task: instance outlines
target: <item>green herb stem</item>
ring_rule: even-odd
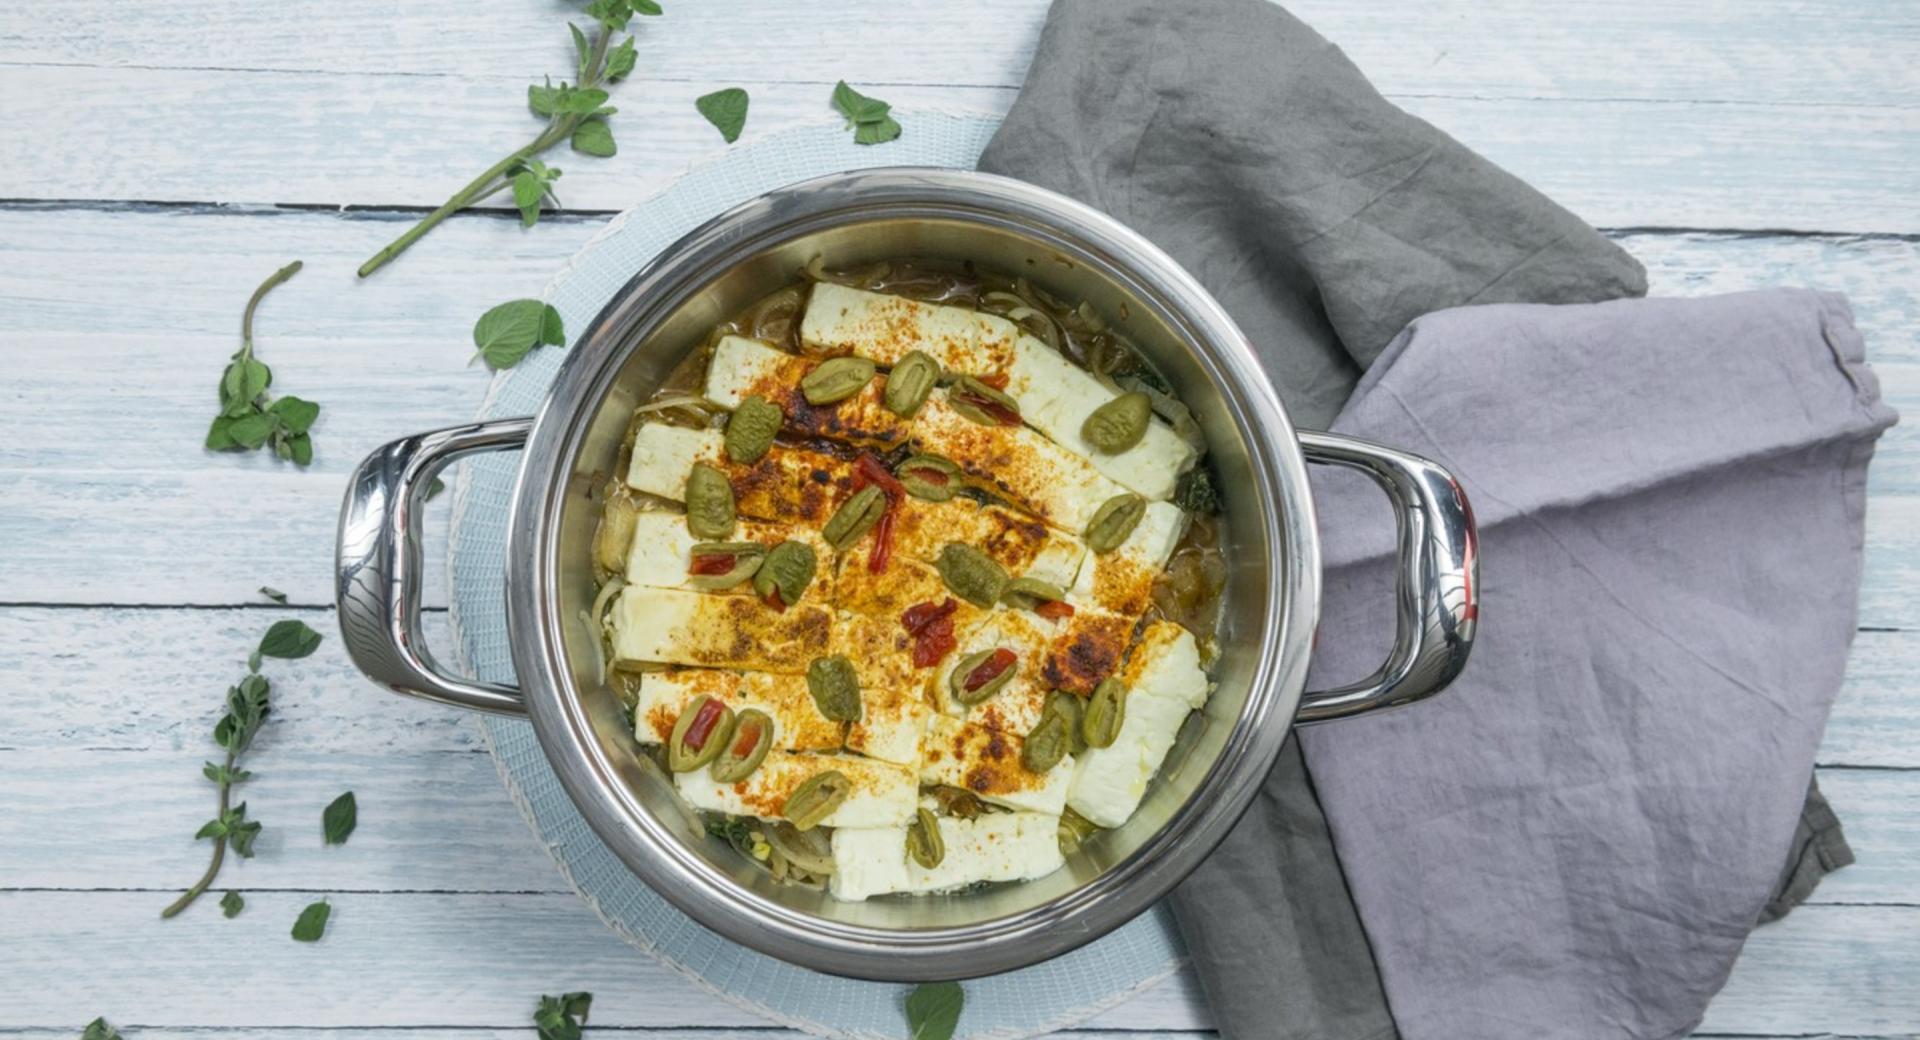
[[[366,278],[398,256],[440,223],[455,213],[493,195],[511,183],[505,176],[515,166],[544,152],[559,142],[569,139],[587,114],[563,113],[552,116],[548,127],[526,145],[505,157],[466,185],[440,206],[360,266],[357,273],[359,278]],[[604,28],[596,35],[587,65],[587,74],[582,77],[579,87],[583,89],[597,87],[604,74],[606,50],[613,34]]]
[[[253,319],[257,308],[267,294],[274,288],[285,282],[302,269],[304,262],[297,260],[271,274],[251,295],[244,309],[242,323],[242,347],[236,358],[247,359],[251,358],[253,349],[252,334]]]
[[[161,912],[162,919],[171,918],[184,910],[208,889],[217,876],[223,863],[228,839],[224,834],[215,838],[210,864],[204,874],[174,902]],[[225,818],[230,808],[231,779],[220,782],[217,819]],[[230,747],[225,757],[223,776],[230,776],[236,761],[236,752]],[[297,263],[292,267],[297,269]]]

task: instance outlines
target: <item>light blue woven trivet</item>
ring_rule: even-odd
[[[560,786],[525,722],[486,717],[482,722],[503,781],[566,878],[608,925],[625,940],[734,1004],[782,1024],[822,1035],[865,1038],[905,1036],[904,986],[861,982],[810,972],[742,948],[695,923],[639,882],[591,831]],[[879,165],[927,165],[971,169],[997,124],[993,119],[920,112],[904,116],[905,135],[881,147],[857,147],[839,123],[799,128],[736,146],[616,218],[557,274],[544,295],[562,313],[567,330],[581,331],[630,276],[681,235],[728,208],[775,188],[836,171]],[[965,983],[968,998],[957,1036],[1011,1040],[1063,1028],[1125,1000],[1175,972],[1183,956],[1164,910],[1158,908],[1093,944],[1029,969]],[[468,463],[454,497],[450,555],[453,626],[467,673],[503,683],[514,681],[502,604],[505,522],[517,456],[492,454]],[[564,354],[544,348],[495,379],[480,412],[482,418],[532,415],[541,404]]]

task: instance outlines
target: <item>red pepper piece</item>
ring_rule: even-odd
[[[1001,426],[1020,426],[1022,421],[1017,411],[1008,408],[999,402],[979,395],[960,392],[955,395],[957,399],[965,401],[991,417]]]
[[[712,734],[717,723],[726,709],[725,705],[717,699],[710,698],[701,705],[698,713],[686,732],[685,745],[689,750],[697,752],[703,749],[706,742]]]
[[[737,558],[723,553],[696,554],[691,558],[688,574],[693,575],[716,575],[725,574],[732,570]]]
[[[730,752],[733,756],[743,758],[752,752],[760,737],[760,725],[757,720],[750,720],[737,727],[735,743]]]
[[[957,602],[949,597],[937,606],[931,602],[914,605],[904,612],[901,619],[903,626],[913,638],[912,661],[914,668],[932,667],[958,646],[953,631],[953,617],[957,609]]]
[[[1051,620],[1061,620],[1072,617],[1074,613],[1074,606],[1063,601],[1051,600],[1039,602],[1033,609],[1035,613],[1044,618]]]
[[[969,693],[984,686],[1016,663],[1017,659],[1013,651],[1003,648],[997,648],[988,658],[969,673],[963,681],[963,686]]]

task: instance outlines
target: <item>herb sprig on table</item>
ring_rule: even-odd
[[[239,764],[269,713],[270,683],[258,670],[262,656],[287,659],[309,656],[320,643],[320,635],[300,621],[281,621],[271,627],[250,657],[248,674],[227,691],[225,714],[214,727],[213,740],[226,751],[223,763],[206,762],[202,774],[218,785],[218,814],[201,827],[194,838],[214,841],[211,861],[205,873],[160,915],[164,918],[172,918],[194,902],[217,878],[229,847],[241,858],[252,858],[254,842],[263,825],[247,817],[247,803],[232,804],[233,787],[254,775]],[[239,912],[240,898],[230,892],[234,905],[221,901],[230,918]]]
[[[120,1032],[102,1017],[97,1017],[84,1027],[80,1040],[123,1040]]]
[[[367,278],[452,214],[509,189],[526,227],[537,223],[542,203],[552,198],[552,184],[562,173],[537,158],[564,140],[577,152],[602,158],[615,155],[616,145],[607,119],[618,110],[606,104],[610,97],[605,87],[630,75],[636,64],[635,38],[630,34],[616,46],[612,41],[636,15],[655,16],[663,12],[656,0],[593,0],[585,11],[597,24],[591,37],[569,22],[576,58],[575,81],[530,85],[527,94],[529,109],[548,123],[531,141],[489,167],[422,220],[359,267],[358,276]]]
[[[543,994],[533,1016],[540,1040],[581,1040],[582,1028],[586,1022],[593,997],[588,992],[573,992],[557,997]]]
[[[321,408],[318,404],[290,395],[274,399],[266,393],[273,380],[271,368],[254,357],[253,315],[268,292],[297,274],[304,264],[297,260],[270,275],[252,294],[242,314],[242,344],[223,372],[218,388],[220,411],[210,426],[204,446],[211,450],[254,450],[270,443],[278,456],[303,467],[312,461],[313,450],[309,431]]]

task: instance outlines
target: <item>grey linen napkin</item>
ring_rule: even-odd
[[[1671,1037],[1691,1031],[1781,882],[1780,853],[1796,840],[1810,772],[1856,624],[1867,465],[1876,437],[1892,423],[1843,298],[1826,293],[1778,290],[1689,300],[1631,300],[1592,305],[1471,307],[1422,316],[1395,340],[1332,428],[1404,447],[1444,463],[1460,478],[1479,516],[1483,623],[1470,666],[1445,694],[1395,712],[1305,729],[1300,736],[1400,1031],[1406,1038]],[[1314,474],[1327,571],[1322,633],[1387,633],[1393,624],[1387,573],[1394,532],[1376,490],[1334,474]],[[1321,638],[1310,682],[1356,678],[1375,667],[1383,640]]]
[[[1026,85],[979,165],[1078,197],[1138,228],[1197,275],[1252,336],[1296,423],[1316,429],[1330,422],[1367,366],[1408,321],[1428,311],[1474,302],[1588,302],[1644,293],[1639,264],[1531,188],[1381,98],[1337,49],[1278,7],[1256,0],[1156,4],[1135,0],[1057,0],[1049,16]],[[1357,1040],[1394,1035],[1383,995],[1298,747],[1290,741],[1239,828],[1170,900],[1220,1029],[1229,1037],[1288,1037]],[[1818,789],[1809,788],[1804,827],[1781,875],[1780,913],[1804,897],[1822,873],[1852,859]]]

